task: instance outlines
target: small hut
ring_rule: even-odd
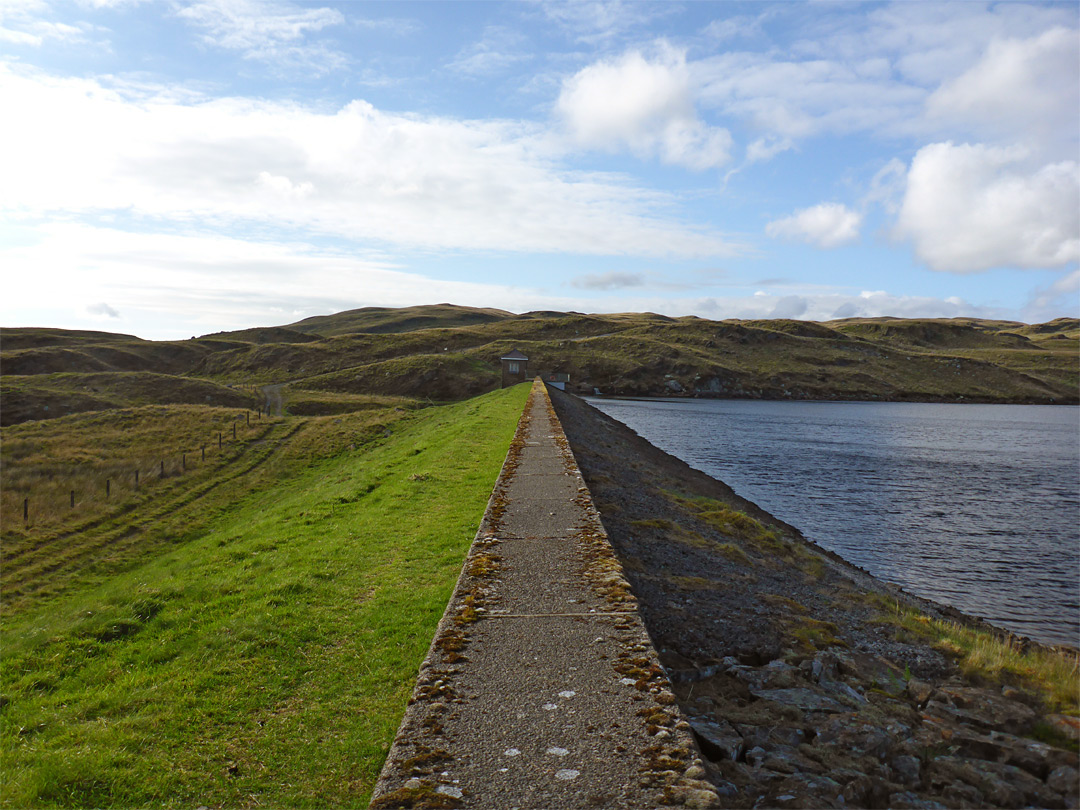
[[[521,352],[515,349],[499,359],[502,365],[502,376],[501,387],[505,388],[527,380],[528,376],[527,367],[529,358]]]

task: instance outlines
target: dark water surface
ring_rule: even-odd
[[[624,423],[657,446],[732,486],[738,493],[800,529],[809,538],[880,577],[924,597],[939,601],[1045,643],[1080,644],[1080,408],[1069,406],[980,405],[972,404],[789,402],[714,400],[618,400],[589,398],[591,404]]]

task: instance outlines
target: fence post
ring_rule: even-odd
[[[28,503],[29,499],[24,497],[23,512],[24,522],[28,522]]]
[[[139,482],[139,471],[137,468],[135,471],[135,485],[138,486]]]
[[[201,446],[202,461],[205,461],[205,444]]]
[[[70,494],[70,508],[74,508],[75,502],[75,491],[71,489]]]
[[[222,446],[222,435],[220,431],[219,430],[218,438],[219,450],[221,450]]]
[[[164,460],[161,460],[161,467],[160,465],[161,472],[160,474],[163,479],[165,476],[165,469]]]
[[[186,452],[182,454],[182,469],[186,471]]]
[[[110,497],[111,483],[110,479],[106,479],[106,498]]]
[[[249,427],[250,425],[250,411],[246,411],[246,423]]]
[[[232,429],[233,437],[234,441],[235,441],[237,437],[236,430],[236,425],[235,420],[232,425]]]

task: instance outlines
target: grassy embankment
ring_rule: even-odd
[[[364,806],[392,738],[417,671],[480,518],[527,394],[527,385],[454,405],[417,411],[383,409],[335,417],[270,419],[261,438],[251,438],[237,458],[205,471],[160,482],[158,492],[100,516],[98,526],[49,544],[61,564],[21,570],[18,599],[4,607],[0,726],[3,774],[2,806]],[[89,535],[94,552],[66,556]],[[56,431],[79,416],[47,422]],[[4,464],[5,476],[31,455]]]

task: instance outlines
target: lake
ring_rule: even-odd
[[[1060,406],[845,402],[784,402],[729,400],[626,400],[587,398],[592,405],[631,427],[650,442],[732,487],[739,494],[801,530],[805,536],[868,571],[915,594],[948,604],[1041,642],[1080,645],[1080,407]]]

